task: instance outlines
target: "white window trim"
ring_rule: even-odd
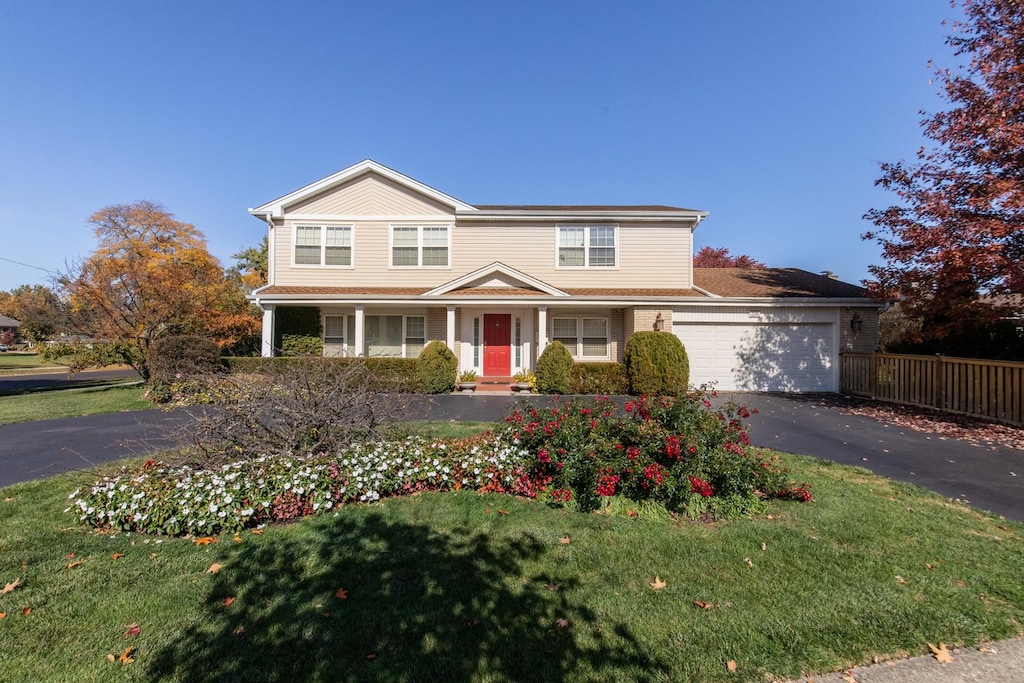
[[[354,224],[348,223],[341,224],[331,223],[309,222],[292,222],[291,229],[291,250],[290,259],[292,268],[303,269],[332,269],[349,270],[354,269],[356,260],[356,237]],[[328,265],[324,263],[326,256],[327,228],[349,228],[351,237],[351,256],[350,265]],[[302,264],[296,263],[297,231],[301,227],[320,228],[320,264]]]
[[[452,225],[448,223],[416,223],[412,224],[394,223],[389,225],[388,258],[388,268],[401,270],[416,269],[439,270],[452,270]],[[433,265],[427,266],[423,265],[423,234],[424,228],[444,228],[446,232],[447,242],[446,246],[448,253],[447,265]],[[393,264],[394,248],[394,233],[396,228],[417,228],[417,265],[397,265]]]
[[[587,270],[612,271],[619,269],[620,259],[620,232],[618,224],[561,224],[555,226],[555,268],[559,270]],[[614,236],[614,252],[615,264],[611,266],[594,266],[590,264],[590,236],[592,228],[612,228]],[[560,244],[560,231],[564,229],[584,229],[584,266],[564,266],[559,264]]]
[[[555,340],[554,329],[556,320],[571,319],[576,320],[576,347],[573,354],[573,359],[579,362],[611,360],[611,332],[610,319],[607,317],[591,315],[558,315],[550,317],[550,339]],[[605,326],[606,354],[598,356],[587,356],[583,354],[584,343],[583,322],[585,320],[602,320]]]
[[[332,311],[321,313],[321,324],[322,334],[321,338],[326,350],[327,338],[327,317],[342,318],[342,347],[343,357],[348,357],[355,354],[351,353],[354,347],[354,334],[355,336],[354,323],[350,329],[349,319],[354,317],[354,312],[341,312]]]

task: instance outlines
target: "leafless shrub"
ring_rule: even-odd
[[[269,366],[266,372],[207,376],[196,379],[202,387],[202,405],[188,409],[192,419],[182,427],[178,442],[190,444],[187,458],[206,466],[262,455],[335,452],[357,441],[385,438],[392,424],[405,413],[410,395],[401,393],[398,379],[391,380],[359,360],[339,365],[328,358],[309,357],[285,365]]]

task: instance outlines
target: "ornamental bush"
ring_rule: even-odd
[[[573,382],[573,371],[574,361],[568,349],[559,341],[555,340],[550,342],[538,358],[535,370],[538,392],[546,394],[568,394],[572,392]]]
[[[727,516],[764,510],[768,498],[777,497],[810,500],[808,485],[797,486],[790,482],[774,456],[751,449],[742,419],[750,415],[747,409],[729,402],[722,410],[712,412],[708,398],[701,394],[674,397],[642,397],[625,403],[625,415],[606,397],[563,402],[550,409],[540,409],[523,403],[506,420],[500,437],[508,443],[526,448],[534,457],[528,473],[543,497],[582,510],[596,510],[612,497],[622,497],[635,503],[654,502],[673,512],[697,518],[702,515]]]
[[[672,396],[688,390],[690,373],[688,356],[680,339],[673,333],[661,331],[642,331],[633,334],[626,343],[624,354],[624,362],[629,381],[630,393],[634,395]]]
[[[146,359],[152,379],[170,381],[222,373],[226,371],[219,348],[213,340],[197,335],[170,335],[154,340],[147,351]]]
[[[589,395],[620,395],[627,394],[629,389],[628,377],[623,364],[606,362],[588,362],[584,363],[575,363],[573,369],[573,389],[571,393]]]
[[[444,342],[438,341],[431,341],[421,352],[418,358],[417,378],[418,390],[423,393],[432,394],[450,393],[454,390],[458,363],[457,358]]]
[[[322,326],[319,308],[297,307],[280,307],[275,312],[275,330],[274,347],[284,356],[318,356],[323,355]]]

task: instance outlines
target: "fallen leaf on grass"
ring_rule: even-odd
[[[665,588],[667,584],[665,581],[661,580],[659,576],[656,576],[655,581],[649,584],[654,590],[661,590]]]
[[[569,620],[564,618],[560,618],[555,621],[556,626],[561,629],[565,629],[569,628],[570,624]]]
[[[343,600],[347,599],[348,595],[347,590],[343,588],[338,588],[334,596],[338,599]]]
[[[367,660],[373,660],[376,658],[376,654],[367,654],[366,657]]]
[[[745,562],[748,566],[753,567],[753,564],[751,559],[749,558],[744,558],[744,564]]]
[[[67,559],[72,559],[75,557],[76,553],[74,552],[70,552],[64,557]]]
[[[944,643],[940,642],[938,647],[928,642],[928,648],[938,662],[945,663],[950,663],[954,661],[954,659]]]
[[[235,597],[227,597],[219,604],[224,607],[230,606],[235,600]]]
[[[692,604],[701,609],[707,610],[708,609],[712,609],[714,605],[711,603],[700,600],[692,600]]]
[[[233,634],[238,635],[242,634],[246,630],[244,626],[238,626],[238,627],[234,629]]]
[[[569,536],[565,536],[558,539],[561,544],[568,544],[572,541],[571,540]]]
[[[6,594],[11,592],[20,585],[20,578],[15,578],[14,581],[6,584],[3,589],[0,589],[0,594]]]
[[[503,516],[507,516],[509,513],[506,511],[502,509],[499,509],[498,511],[499,515]]]
[[[27,616],[32,612],[32,608],[26,606],[21,609],[21,613],[23,616]]]
[[[895,578],[896,582],[902,585],[908,584],[907,583],[907,581],[901,576],[896,576]]]
[[[72,569],[77,567],[81,565],[83,561],[75,561],[68,564],[66,568],[68,569]]]
[[[125,556],[124,555],[123,553],[113,553],[112,556],[112,560],[116,560]]]
[[[545,586],[549,591],[555,592],[560,590],[560,585],[556,584],[552,582],[548,582]]]
[[[5,612],[0,612],[0,619],[4,619],[6,617],[7,613]]]
[[[766,551],[767,550],[767,546],[766,543],[762,542],[761,545],[761,549],[762,551]]]
[[[733,660],[729,660],[726,664],[727,670],[730,672],[736,672],[737,668],[737,663]]]
[[[217,574],[224,565],[220,563],[214,563],[207,569],[206,573]]]
[[[264,530],[262,529],[253,529],[251,533],[258,535],[260,535],[264,533]]]
[[[956,585],[959,587],[965,587],[965,582],[961,580],[956,580]]]
[[[4,502],[13,502],[15,499],[12,497],[5,497],[4,500]]]
[[[625,514],[628,516],[636,518],[637,516],[638,518],[638,513],[636,512],[631,510],[627,510]]]
[[[198,546],[204,546],[209,545],[213,543],[216,543],[218,539],[215,537],[203,537],[195,540],[194,543]]]
[[[136,648],[134,646],[130,646],[125,649],[117,659],[118,662],[122,664],[128,664],[132,663],[135,659],[131,656],[135,653]]]
[[[240,535],[236,533],[234,536],[234,540],[237,544],[238,543],[242,542],[242,539]]]
[[[141,632],[141,628],[137,624],[133,623],[125,626],[126,630],[122,637],[135,636]]]
[[[490,508],[486,508],[485,510],[485,514],[490,514],[492,511],[492,509]]]
[[[926,563],[926,568],[929,570],[934,570],[934,565],[931,563]]]

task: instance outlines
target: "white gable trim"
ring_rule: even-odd
[[[437,296],[449,293],[479,279],[500,274],[511,278],[551,296],[566,297],[571,296],[565,292],[546,283],[500,262],[494,262],[426,292],[421,296]]]
[[[285,207],[321,193],[367,172],[373,172],[443,204],[450,206],[457,211],[472,212],[477,211],[474,207],[372,160],[367,159],[256,208],[249,208],[249,213],[256,216],[282,217],[285,212]]]

